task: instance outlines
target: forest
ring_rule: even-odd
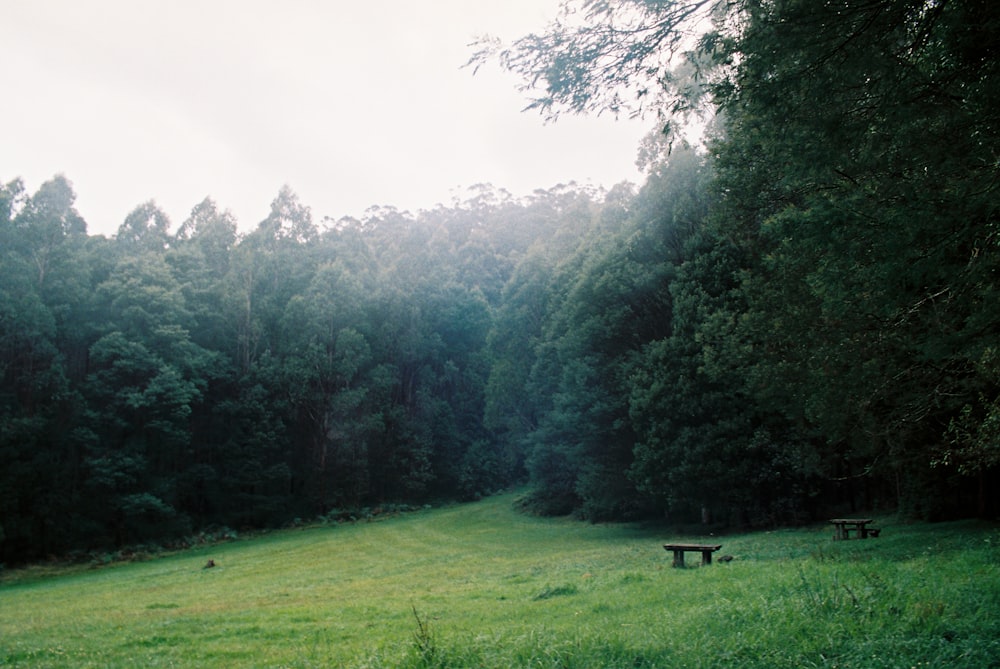
[[[647,181],[598,189],[568,183],[519,198],[489,184],[471,187],[465,200],[414,213],[373,206],[361,219],[318,220],[288,185],[279,190],[264,221],[246,227],[208,197],[176,226],[153,201],[137,205],[111,238],[88,234],[69,177],[58,174],[30,194],[19,177],[0,184],[0,564],[134,545],[167,545],[200,532],[262,528],[444,500],[468,500],[526,484],[525,511],[603,521],[652,518],[759,528],[801,523],[838,511],[885,509],[925,520],[1000,513],[1000,196],[1000,6],[990,0],[580,0],[570,20],[506,46],[485,44],[475,59],[496,59],[540,90],[529,105],[547,115],[597,112],[650,115],[653,132],[638,150]],[[682,120],[701,117],[706,126],[704,144],[688,145],[675,129]]]

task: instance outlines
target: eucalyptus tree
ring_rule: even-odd
[[[0,479],[0,531],[6,538],[0,542],[0,554],[18,559],[66,549],[74,539],[80,478],[77,422],[83,407],[74,385],[89,342],[84,317],[88,314],[90,270],[86,244],[86,224],[74,208],[75,194],[66,177],[55,176],[29,197],[19,179],[0,188],[0,405],[0,458],[4,463]]]
[[[269,214],[259,225],[257,231],[264,237],[273,240],[286,240],[302,244],[307,244],[316,240],[318,236],[318,231],[312,219],[311,209],[301,203],[298,197],[287,184],[282,186],[277,195],[271,202]]]
[[[17,215],[12,219],[12,223],[18,230],[18,245],[31,261],[36,285],[41,290],[45,284],[50,270],[67,264],[66,252],[70,241],[79,239],[86,235],[86,223],[73,207],[76,196],[69,181],[64,176],[60,175],[42,184],[36,193],[26,200]]]
[[[220,211],[213,200],[206,198],[192,209],[190,216],[182,223],[170,241],[165,258],[181,287],[186,307],[192,314],[190,334],[193,339],[207,348],[218,349],[234,355],[234,348],[226,345],[230,342],[224,313],[225,297],[225,280],[237,241],[237,221],[229,211]]]
[[[64,354],[67,363],[75,367],[83,355],[87,343],[88,329],[80,326],[87,320],[91,292],[93,255],[89,248],[85,222],[74,207],[76,195],[70,182],[61,174],[40,185],[37,192],[19,202],[16,194],[13,199],[16,213],[6,226],[9,233],[5,262],[12,273],[25,273],[23,278],[31,282],[31,292],[37,294],[54,318],[57,331],[56,347]],[[11,288],[20,279],[11,277]]]
[[[93,511],[118,543],[149,537],[149,533],[184,531],[187,520],[179,506],[178,481],[185,470],[196,462],[191,453],[190,419],[194,407],[201,401],[213,366],[215,355],[191,341],[189,332],[192,322],[181,287],[161,252],[147,251],[124,256],[108,279],[97,287],[98,299],[106,315],[103,334],[90,348],[90,373],[84,391],[90,409],[89,429],[96,437],[86,456]]]
[[[379,420],[371,415],[377,412],[366,401],[365,375],[372,366],[371,348],[364,333],[369,330],[364,302],[366,293],[362,283],[339,262],[335,261],[319,267],[305,291],[289,300],[281,320],[281,347],[282,371],[290,400],[296,411],[300,447],[295,459],[304,480],[304,492],[319,513],[326,512],[332,506],[357,505],[368,491],[362,486],[368,475],[365,459],[370,432]]]
[[[537,489],[531,504],[545,512],[566,512],[587,504],[586,514],[596,518],[620,512],[620,501],[607,483],[624,480],[626,467],[606,467],[607,460],[618,458],[627,439],[614,421],[626,413],[617,370],[630,338],[622,338],[621,319],[629,309],[629,302],[621,300],[621,291],[633,288],[613,253],[621,232],[628,198],[598,200],[598,194],[574,189],[554,190],[545,198],[553,205],[554,225],[528,252],[508,283],[490,340],[492,367],[487,387],[486,424],[498,431],[509,454],[524,462]]]
[[[237,221],[229,210],[220,211],[216,203],[207,197],[192,209],[189,217],[183,222],[175,233],[171,248],[189,246],[197,249],[200,254],[200,260],[205,263],[207,272],[214,278],[218,279],[225,275],[228,268],[230,254],[237,241]]]
[[[168,216],[152,199],[132,209],[118,229],[115,239],[130,252],[142,251],[162,251],[169,245],[171,223]]]
[[[310,208],[300,202],[297,196],[286,184],[272,201],[268,216],[258,224],[255,230],[241,239],[230,255],[230,262],[225,282],[225,311],[235,345],[237,367],[243,372],[249,372],[262,355],[275,349],[278,344],[280,319],[286,303],[308,285],[317,261],[313,252],[317,248],[318,230],[313,222]]]

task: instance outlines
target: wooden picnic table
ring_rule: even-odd
[[[702,556],[702,565],[710,565],[712,561],[712,553],[720,549],[722,545],[683,544],[665,544],[664,549],[673,552],[673,567],[681,568],[685,566],[684,559],[684,555],[685,551],[692,551],[701,552]]]
[[[874,521],[869,518],[838,518],[829,520],[835,528],[834,540],[845,540],[850,538],[850,532],[855,531],[860,539],[865,539],[870,536],[875,537],[879,536],[880,530],[875,528],[870,528],[867,526]]]

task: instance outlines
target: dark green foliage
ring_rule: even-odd
[[[29,197],[18,180],[2,188],[3,281],[0,285],[0,521],[4,529],[0,560],[16,561],[79,549],[96,549],[149,541],[170,542],[207,527],[271,527],[338,508],[357,509],[397,501],[481,497],[523,479],[524,455],[502,443],[483,420],[491,360],[486,346],[502,291],[518,262],[564,206],[591,206],[589,194],[564,188],[521,203],[483,189],[465,205],[412,216],[392,210],[372,210],[364,221],[340,221],[320,236],[309,211],[287,187],[280,192],[269,215],[254,232],[241,237],[231,216],[205,199],[173,235],[167,219],[152,201],[131,212],[115,240],[87,237],[68,182],[60,176]]]
[[[761,354],[752,364],[755,382],[768,389],[761,399],[793,421],[817,431],[826,475],[856,481],[853,491],[895,496],[906,506],[916,503],[934,515],[958,510],[949,499],[965,485],[944,470],[927,471],[932,463],[948,468],[940,453],[947,428],[965,406],[988,406],[996,394],[996,382],[975,366],[998,334],[987,304],[996,290],[996,113],[995,62],[978,50],[993,45],[1000,14],[989,4],[971,1],[847,3],[841,5],[792,2],[755,7],[739,48],[745,58],[727,79],[730,86],[720,98],[729,119],[727,140],[719,144],[720,185],[729,195],[721,212],[722,228],[756,256],[747,266],[748,316],[740,330]],[[752,153],[782,171],[762,170],[748,181],[745,158]]]
[[[842,2],[593,2],[565,3],[563,15],[544,34],[525,37],[506,49],[486,48],[474,60],[498,53],[501,64],[538,86],[533,105],[544,112],[643,109],[654,99],[660,113],[677,117],[710,101],[719,113],[711,130],[712,186],[677,173],[662,180],[655,166],[645,193],[631,209],[649,250],[639,271],[662,277],[658,329],[633,316],[624,337],[612,325],[615,311],[628,303],[635,289],[620,283],[610,304],[591,292],[554,292],[546,308],[572,325],[541,331],[537,369],[549,380],[537,428],[537,474],[577,496],[577,509],[587,509],[617,486],[599,463],[630,467],[637,488],[671,510],[694,515],[699,507],[741,522],[784,522],[829,508],[889,505],[930,517],[998,508],[986,491],[997,475],[993,424],[998,389],[992,357],[999,324],[991,305],[997,288],[997,96],[995,51],[1000,11],[981,0]],[[597,254],[577,250],[569,283],[556,275],[559,288],[592,284],[619,252],[603,241]],[[616,460],[609,429],[634,433],[635,449]],[[698,43],[685,42],[685,29],[710,12],[714,24]],[[623,390],[631,396],[627,422],[606,411]],[[610,318],[591,329],[583,304]],[[610,359],[624,360],[628,371],[617,378],[606,366]],[[601,439],[598,449],[587,447],[589,435]],[[688,47],[683,62],[668,57]],[[584,481],[602,479],[591,493]],[[677,167],[676,154],[660,164]]]

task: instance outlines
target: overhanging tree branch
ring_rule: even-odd
[[[524,82],[520,89],[530,97],[526,109],[536,109],[551,121],[565,111],[576,114],[605,113],[642,116],[652,109],[662,116],[665,110],[688,111],[694,107],[697,86],[691,86],[690,78],[699,76],[704,68],[687,68],[684,76],[678,75],[678,68],[695,59],[709,45],[713,50],[721,44],[720,40],[698,40],[732,9],[733,4],[724,0],[622,0],[615,2],[604,0],[564,0],[558,17],[543,32],[526,35],[506,46],[494,38],[484,38],[472,45],[477,48],[467,64],[476,68],[495,60],[503,69],[518,75]]]

